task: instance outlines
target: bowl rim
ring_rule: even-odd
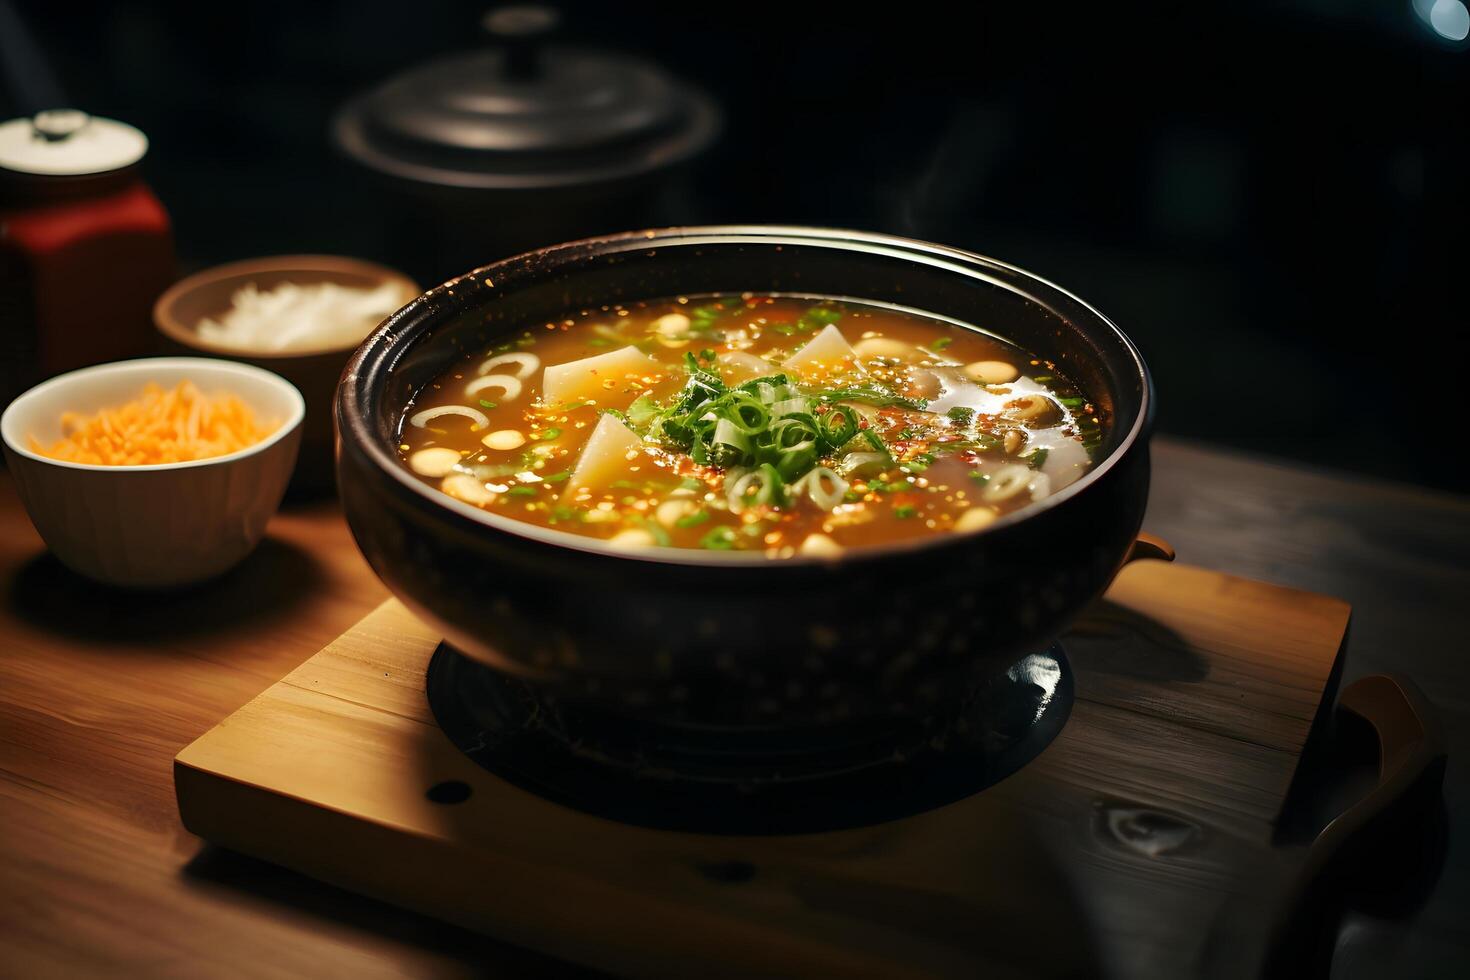
[[[288,437],[301,426],[306,414],[305,400],[298,389],[283,377],[258,366],[222,358],[180,356],[147,358],[110,362],[78,369],[58,375],[32,387],[13,400],[0,415],[0,438],[9,452],[21,458],[63,469],[121,474],[183,470],[230,464],[267,450]],[[185,370],[201,366],[230,373],[251,375],[283,392],[292,406],[288,416],[273,433],[253,444],[231,453],[199,459],[169,463],[118,465],[83,463],[58,459],[40,454],[10,439],[11,417],[26,402],[90,377],[106,374],[127,373],[145,374],[157,370]]]
[[[152,305],[152,318],[156,329],[166,337],[188,348],[226,357],[276,361],[350,353],[362,343],[362,339],[342,345],[321,346],[281,351],[232,346],[202,339],[197,332],[197,324],[185,324],[174,315],[174,307],[181,298],[204,287],[215,285],[226,279],[269,273],[346,273],[375,277],[384,282],[396,282],[403,287],[409,298],[403,306],[424,294],[418,283],[405,273],[383,264],[350,256],[323,254],[286,254],[238,260],[211,266],[178,280],[166,289]]]
[[[1044,515],[1078,496],[1119,465],[1151,427],[1154,408],[1152,378],[1138,347],[1109,317],[1075,294],[1023,268],[972,251],[884,233],[790,225],[744,225],[732,224],[664,227],[596,236],[539,248],[487,264],[430,289],[394,313],[363,341],[346,365],[333,406],[339,426],[340,454],[348,452],[349,439],[378,469],[420,501],[489,529],[536,543],[603,558],[651,564],[707,568],[829,568],[927,551],[937,551],[996,534]],[[514,520],[459,501],[417,479],[379,444],[369,420],[356,411],[352,390],[366,363],[389,359],[384,369],[390,371],[398,358],[389,355],[401,327],[411,327],[442,312],[431,304],[463,282],[494,286],[496,270],[534,261],[538,271],[553,269],[559,256],[606,255],[651,248],[729,244],[826,246],[887,254],[982,278],[987,270],[996,268],[1053,291],[1099,321],[1128,355],[1141,385],[1137,416],[1111,453],[1075,482],[1060,491],[978,529],[846,549],[840,555],[773,558],[763,553],[649,547],[617,550],[599,539]]]

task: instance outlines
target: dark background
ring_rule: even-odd
[[[562,37],[571,42],[623,49],[655,60],[715,95],[727,114],[726,136],[699,168],[687,220],[802,223],[882,230],[968,247],[1016,263],[1071,288],[1114,318],[1144,349],[1160,392],[1160,429],[1262,453],[1465,491],[1470,488],[1463,417],[1467,188],[1467,44],[1438,37],[1415,2],[1240,2],[1216,5],[898,4],[864,13],[855,5],[564,3]],[[326,138],[327,119],[343,100],[407,66],[480,44],[482,5],[441,0],[201,5],[118,1],[104,5],[29,2],[19,7],[73,106],[138,124],[152,139],[147,175],[175,219],[181,261],[189,268],[260,254],[321,251],[381,257],[373,200],[347,183]],[[1,106],[7,118],[25,109],[12,94]]]

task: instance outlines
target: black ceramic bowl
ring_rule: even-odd
[[[866,723],[877,718],[938,717],[958,707],[986,669],[1048,644],[1119,571],[1140,527],[1149,483],[1150,379],[1137,349],[1109,320],[1075,296],[1019,269],[961,250],[875,234],[783,227],[709,227],[640,232],[559,245],[490,265],[430,291],[394,315],[364,343],[347,366],[337,396],[339,486],[349,524],[367,560],[394,593],[465,655],[528,680],[542,692],[648,720],[752,732]],[[593,539],[526,524],[456,502],[402,469],[395,452],[400,412],[413,393],[464,356],[523,326],[561,318],[566,310],[678,295],[734,290],[812,294],[894,303],[988,328],[1057,365],[1091,394],[1101,412],[1106,434],[1095,469],[1068,488],[983,530],[850,552],[833,561],[669,549],[640,555],[615,552]]]

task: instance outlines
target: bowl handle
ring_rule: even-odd
[[[1133,545],[1125,560],[1125,564],[1142,559],[1154,559],[1170,562],[1174,561],[1176,556],[1175,550],[1165,539],[1147,532],[1139,532]]]
[[[1367,723],[1374,731],[1379,751],[1377,784],[1366,796],[1331,821],[1315,838],[1275,919],[1264,974],[1269,977],[1316,975],[1331,958],[1331,943],[1323,940],[1341,909],[1340,897],[1373,863],[1371,855],[1395,841],[1425,833],[1425,816],[1438,805],[1447,752],[1445,737],[1433,707],[1411,680],[1396,675],[1372,675],[1361,678],[1342,691],[1337,710]]]

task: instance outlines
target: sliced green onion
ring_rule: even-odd
[[[837,448],[845,444],[857,434],[858,426],[854,414],[849,408],[833,408],[816,418],[822,439],[829,451]]]
[[[876,386],[864,386],[830,390],[819,392],[818,397],[825,402],[853,401],[881,407],[897,406],[912,410],[922,411],[927,407],[927,401],[923,399],[912,399],[903,397]]]
[[[785,483],[776,468],[767,463],[756,469],[744,473],[732,482],[727,492],[727,502],[732,512],[739,513],[751,506],[779,506],[785,503]]]
[[[680,528],[686,529],[698,526],[710,520],[711,516],[709,512],[705,510],[701,510],[696,512],[679,518],[675,521],[675,525]]]
[[[712,550],[731,550],[737,542],[737,534],[731,527],[723,525],[711,530],[700,539],[700,547]]]
[[[712,435],[707,442],[711,452],[710,458],[720,465],[721,458],[737,461],[744,458],[750,451],[751,443],[748,435],[728,418],[720,418],[715,423]]]
[[[864,438],[874,450],[881,453],[887,458],[892,459],[892,455],[882,440],[873,429],[870,428],[861,430],[861,434]]]
[[[838,472],[844,476],[861,475],[864,470],[871,474],[880,472],[890,464],[891,458],[887,453],[867,452],[853,452],[846,455],[837,466]]]
[[[828,467],[818,466],[809,471],[802,479],[803,488],[813,504],[823,511],[830,511],[842,502],[849,488],[849,484]]]

